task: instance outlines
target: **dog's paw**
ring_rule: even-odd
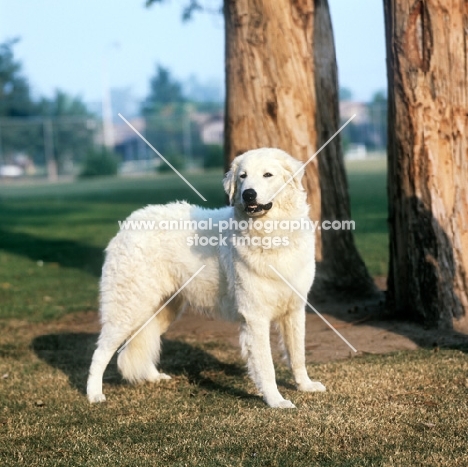
[[[298,385],[298,389],[301,391],[308,392],[324,392],[326,391],[326,387],[321,383],[317,381],[312,381],[310,380],[306,382]]]
[[[275,407],[285,409],[283,408],[290,409],[295,409],[296,407],[290,400],[286,400],[286,399],[282,401]]]
[[[154,383],[156,383],[164,380],[168,380],[172,379],[171,376],[168,375],[164,373],[160,373],[158,372],[155,374],[153,374],[147,377],[147,381]]]
[[[159,378],[161,380],[171,380],[172,378],[172,377],[164,373],[160,373]]]
[[[106,401],[106,398],[104,394],[88,394],[88,399],[90,403],[101,403]]]
[[[289,400],[283,399],[279,401],[268,405],[272,408],[291,409],[293,409],[297,407]]]

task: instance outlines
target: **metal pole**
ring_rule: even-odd
[[[44,135],[44,148],[46,164],[48,176],[49,181],[57,181],[57,165],[54,156],[53,128],[51,119],[45,119],[43,123]]]
[[[186,156],[186,164],[188,169],[193,168],[192,151],[191,131],[190,112],[190,108],[188,105],[185,107],[184,118],[184,129],[183,133],[184,137],[183,139],[185,156]]]
[[[2,142],[1,125],[1,121],[0,124],[0,166],[3,165],[3,151]]]
[[[112,105],[111,98],[108,75],[108,58],[105,54],[103,58],[102,69],[103,93],[102,108],[103,130],[104,142],[104,146],[109,149],[113,149],[114,145],[114,136],[112,116]]]
[[[121,46],[117,43],[113,43],[103,52],[102,61],[102,90],[103,94],[102,99],[102,113],[104,146],[113,151],[115,144],[115,138],[113,120],[112,100],[109,82],[109,54],[112,49],[117,49]]]

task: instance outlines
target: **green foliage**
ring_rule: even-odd
[[[375,104],[376,103],[382,103],[386,105],[387,103],[387,96],[386,91],[382,90],[378,90],[380,91],[375,92],[372,98],[371,103]]]
[[[146,137],[158,150],[165,157],[169,159],[172,155],[175,160],[176,156],[184,153],[184,138],[186,138],[184,125],[188,123],[185,105],[185,98],[182,93],[182,85],[172,77],[169,71],[162,66],[158,66],[155,76],[151,79],[150,86],[150,93],[146,99],[142,107],[142,112],[146,119]]]
[[[38,103],[39,114],[45,116],[52,118],[53,117],[60,117],[73,115],[76,116],[89,116],[89,113],[85,104],[77,97],[73,97],[60,90],[57,90],[53,99],[43,98]]]
[[[383,90],[375,93],[371,101],[365,105],[367,114],[360,122],[353,121],[344,129],[340,136],[344,143],[343,148],[347,149],[350,144],[364,144],[368,150],[377,150],[382,151],[386,149],[387,145],[387,133],[388,107],[386,94]],[[347,99],[342,96],[343,101]],[[342,93],[343,89],[339,91]]]
[[[193,95],[190,101],[184,92],[182,83],[172,76],[168,69],[158,64],[154,77],[150,80],[150,92],[143,104],[141,110],[146,122],[145,136],[156,149],[178,169],[182,169],[186,164],[207,167],[220,167],[224,165],[224,161],[219,161],[219,148],[207,148],[201,141],[201,126],[206,122],[206,118],[222,110],[223,105],[218,102],[195,102]],[[193,76],[188,85],[194,90],[200,91],[200,85]],[[171,170],[166,164],[162,164],[158,170],[162,172]]]
[[[204,153],[204,168],[224,168],[224,148],[220,145],[206,145],[203,147]]]
[[[13,39],[0,44],[0,117],[24,117],[32,114],[34,105],[31,98],[29,85],[27,80],[22,74],[22,65],[14,58],[13,47],[20,39]]]
[[[185,115],[184,108],[179,104],[169,104],[159,111],[146,116],[146,127],[145,136],[158,151],[166,158],[175,155],[184,153],[184,138],[186,138],[184,124],[187,125],[187,116]]]
[[[34,154],[38,149],[40,142],[43,138],[42,128],[39,123],[29,122],[29,124],[24,124],[24,118],[30,117],[35,112],[35,105],[31,98],[29,85],[27,80],[22,74],[22,68],[21,63],[16,60],[14,56],[13,47],[20,40],[16,39],[0,44],[0,116],[2,144],[2,159],[8,160],[10,154],[25,152],[29,154]],[[7,124],[5,119],[9,119]],[[22,118],[21,122],[18,118]]]
[[[340,87],[339,90],[339,100],[342,101],[348,101],[352,100],[353,96],[352,90],[346,87]]]
[[[143,115],[148,116],[160,111],[166,108],[166,106],[172,106],[184,103],[186,100],[183,94],[181,83],[174,79],[171,75],[168,69],[158,65],[157,67],[155,76],[150,80],[150,92],[143,105],[142,111]]]
[[[387,97],[386,92],[381,90],[375,93],[372,98],[371,102],[368,104],[369,114],[371,121],[371,131],[377,132],[384,136],[377,148],[380,147],[386,148],[387,144],[388,110],[388,101]],[[369,146],[372,149],[376,147],[376,145],[371,143]]]
[[[105,149],[100,150],[90,150],[86,155],[83,164],[83,168],[80,174],[80,178],[87,178],[99,176],[109,176],[116,175],[118,170],[118,158],[114,153]]]
[[[169,154],[164,157],[171,163],[173,167],[179,171],[184,169],[186,165],[186,162],[183,156],[179,154]],[[162,161],[160,165],[157,167],[157,171],[161,173],[172,173],[172,169],[166,162]]]
[[[43,116],[50,119],[52,125],[54,146],[54,154],[58,167],[59,173],[63,172],[65,164],[69,161],[82,161],[88,152],[92,151],[94,147],[94,135],[96,123],[86,106],[80,98],[71,96],[60,90],[57,90],[53,98],[42,98],[37,105],[39,115]]]
[[[2,141],[2,158],[8,161],[15,158],[16,154],[25,154],[31,160],[41,165],[45,165],[45,133],[48,128],[52,152],[51,156],[55,158],[59,172],[63,171],[68,161],[82,160],[85,154],[93,145],[95,127],[93,118],[80,98],[68,96],[65,92],[57,90],[53,98],[40,98],[37,102],[31,98],[28,81],[21,75],[21,64],[14,58],[13,47],[18,41],[14,40],[0,44],[0,109]]]

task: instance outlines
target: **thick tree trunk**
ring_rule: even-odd
[[[467,52],[468,2],[461,0],[384,0],[385,7],[389,92],[389,121],[388,182],[390,238],[390,266],[388,286],[390,304],[401,317],[415,319],[429,326],[451,327],[455,318],[462,318],[468,309],[468,117],[468,57]]]
[[[281,148],[300,160],[307,161],[315,152],[338,128],[338,97],[334,46],[327,0],[225,0],[226,54],[226,82],[227,86],[226,109],[225,146],[228,164],[239,154],[249,149],[265,146]],[[351,232],[339,231],[317,231],[317,259],[320,263],[316,282],[318,291],[338,290],[361,295],[375,292],[374,286],[354,245]],[[307,166],[304,185],[307,190],[311,219],[350,219],[348,192],[339,141],[337,138]],[[321,93],[317,101],[316,91]]]
[[[238,155],[249,149],[265,146],[281,148],[302,161],[308,160],[316,149],[314,72],[312,59],[313,25],[313,0],[293,2],[289,0],[225,0],[226,56],[226,108],[225,147],[228,164]],[[306,166],[306,185],[312,217],[316,219],[320,217],[320,192],[318,188],[318,158]]]
[[[320,148],[336,131],[340,125],[339,106],[339,90],[334,39],[328,0],[315,0],[314,39],[314,54],[317,144]],[[375,286],[367,271],[366,267],[355,246],[352,231],[346,230],[329,230],[322,235],[322,263],[318,280],[322,283],[325,290],[332,286],[353,295],[365,295],[375,293]],[[346,175],[344,167],[341,143],[341,135],[337,135],[321,152],[318,158],[319,178],[321,193],[321,219],[337,220],[351,219],[351,215]]]

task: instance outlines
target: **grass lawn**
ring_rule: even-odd
[[[308,367],[312,376],[327,384],[328,393],[304,394],[294,391],[289,372],[282,364],[277,365],[280,391],[297,405],[298,410],[268,410],[256,393],[237,352],[224,342],[165,341],[161,368],[174,377],[165,384],[130,387],[120,380],[113,360],[104,377],[108,403],[90,407],[84,395],[86,377],[97,334],[80,330],[80,321],[96,310],[102,250],[118,228],[117,222],[139,207],[152,203],[164,203],[177,198],[202,203],[176,176],[84,181],[68,184],[29,186],[0,186],[0,396],[0,465],[62,466],[160,466],[446,466],[465,465],[468,453],[468,362],[465,349],[420,350],[383,356],[366,356]],[[372,274],[386,274],[387,250],[385,167],[382,161],[350,162],[348,168],[356,242]],[[207,206],[222,206],[221,171],[188,177],[208,200]]]
[[[309,365],[309,372],[327,385],[327,393],[306,394],[293,391],[290,373],[280,364],[276,370],[280,391],[297,405],[297,410],[269,410],[256,394],[237,352],[222,342],[203,342],[165,341],[161,365],[174,379],[156,385],[128,386],[120,381],[114,361],[105,373],[104,385],[108,400],[105,404],[89,406],[84,395],[86,376],[97,334],[39,331],[31,324],[4,322],[1,329],[2,337],[0,374],[0,456],[2,466],[196,466],[465,466],[468,453],[468,388],[468,362],[466,353],[456,350],[403,352],[384,356],[368,356],[317,365]]]
[[[355,242],[372,276],[386,276],[388,271],[388,241],[386,175],[386,159],[377,159],[367,161],[349,161],[346,165],[348,177],[351,203],[351,214],[356,223]]]
[[[70,312],[96,309],[98,292],[97,285],[103,258],[103,249],[118,229],[117,221],[125,219],[132,211],[147,204],[168,202],[179,198],[212,207],[223,205],[225,200],[221,184],[222,172],[214,171],[206,174],[189,176],[192,182],[209,201],[205,203],[175,175],[128,179],[111,178],[64,184],[29,186],[0,186],[0,318],[22,318],[37,320],[59,317]],[[353,218],[356,223],[355,239],[372,275],[385,275],[387,267],[387,245],[385,167],[383,160],[348,163]]]
[[[58,317],[72,311],[96,310],[98,289],[97,285],[103,259],[103,251],[108,242],[118,231],[118,220],[123,220],[135,209],[153,203],[164,203],[178,199],[203,202],[175,175],[157,177],[126,179],[112,178],[53,185],[0,187],[0,317],[6,318],[19,317],[36,320]],[[220,183],[221,171],[191,177],[192,183],[202,188],[208,206],[221,206],[224,200]]]

